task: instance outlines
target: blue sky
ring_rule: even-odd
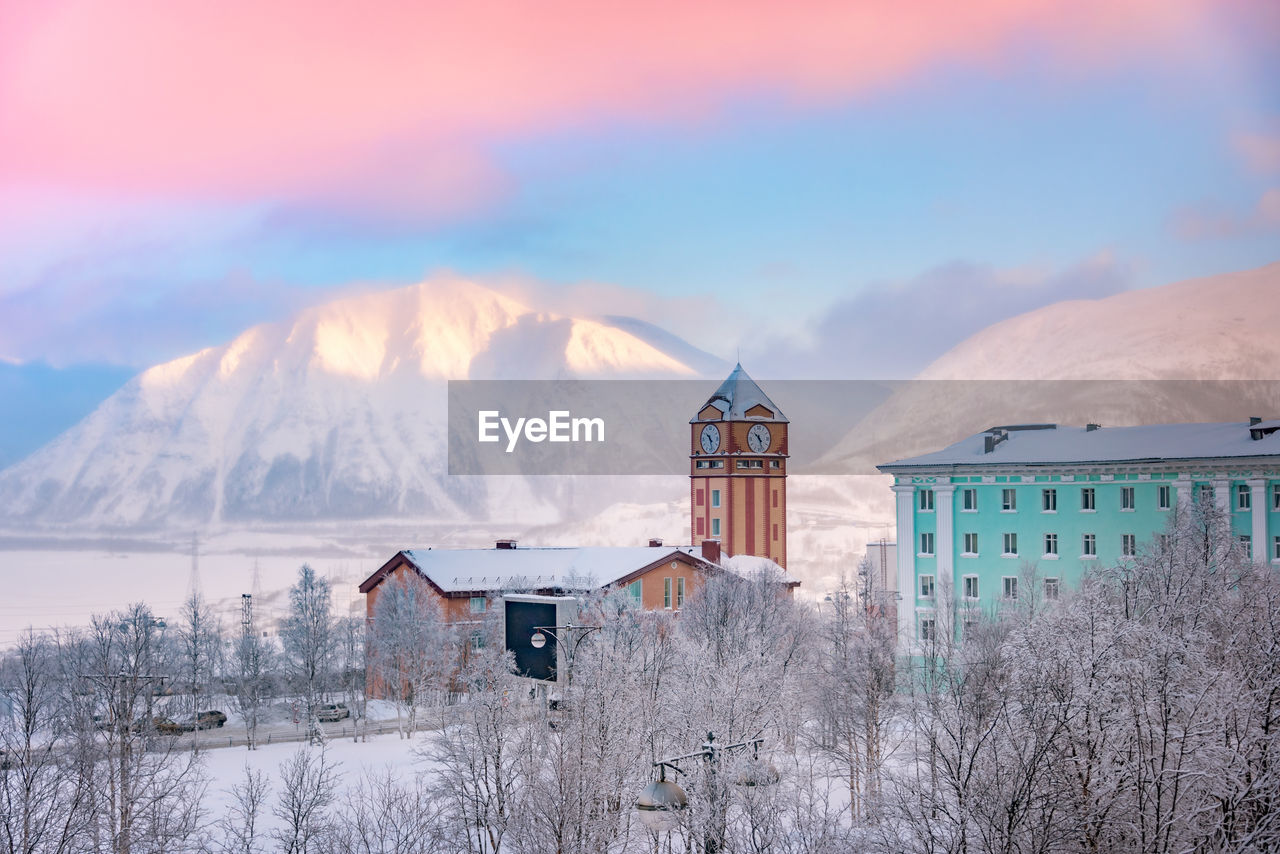
[[[1054,301],[1254,267],[1280,259],[1280,82],[1276,12],[1263,3],[1063,4],[1042,0],[1039,18],[974,22],[975,44],[900,20],[902,54],[888,71],[871,63],[836,64],[816,82],[786,69],[800,47],[737,48],[741,65],[721,68],[713,36],[703,53],[674,42],[668,47],[674,72],[637,99],[636,86],[659,74],[648,65],[611,77],[612,55],[538,76],[555,61],[536,53],[529,87],[578,100],[510,101],[475,119],[463,98],[404,102],[405,122],[373,123],[350,161],[326,154],[296,181],[263,179],[252,142],[221,163],[220,152],[256,132],[255,115],[217,104],[238,97],[232,80],[209,100],[246,125],[209,153],[210,168],[179,161],[157,178],[129,159],[146,133],[166,132],[166,91],[121,106],[121,121],[141,125],[106,167],[79,168],[97,155],[48,162],[28,155],[45,136],[0,152],[0,273],[0,353],[16,378],[0,388],[6,423],[0,443],[0,466],[65,428],[69,412],[89,409],[122,376],[351,290],[412,282],[445,270],[536,295],[557,310],[605,314],[624,294],[623,308],[728,357],[745,342],[752,357],[816,376],[825,372],[823,348],[865,321],[867,311],[930,331],[907,363],[872,365],[868,351],[837,347],[843,373],[910,374],[951,343],[1002,317]],[[413,164],[419,149],[445,164],[365,195],[384,178],[377,159]],[[488,92],[487,71],[454,67],[449,85]],[[63,51],[50,90],[91,70]],[[22,35],[56,42],[61,21],[32,18]],[[356,100],[332,108],[332,128],[366,120]],[[436,117],[449,133],[395,137],[389,126],[430,127]],[[18,125],[23,101],[0,102],[0,130]],[[593,72],[603,80],[587,99],[565,81]],[[1075,9],[1098,20],[1053,30],[1046,24]],[[20,68],[0,66],[0,99],[16,90]],[[55,417],[30,406],[44,392],[66,402]],[[286,123],[262,118],[263,150]],[[288,171],[288,147],[266,166]],[[56,131],[71,118],[38,116]],[[330,187],[335,170],[354,177]]]

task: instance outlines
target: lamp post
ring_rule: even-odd
[[[635,805],[641,824],[655,834],[672,831],[680,827],[682,814],[688,807],[688,796],[676,782],[666,780],[665,773],[668,768],[678,774],[685,773],[678,763],[689,759],[700,758],[704,760],[709,779],[708,789],[712,824],[707,830],[704,842],[704,851],[710,854],[720,851],[723,844],[722,826],[727,806],[719,790],[719,778],[724,757],[751,749],[753,760],[758,760],[759,746],[765,741],[759,737],[727,745],[717,744],[713,733],[708,731],[707,738],[698,750],[684,755],[665,758],[654,762],[653,767],[659,769],[659,780],[650,783],[640,792]],[[754,772],[741,775],[735,783],[751,786],[777,782],[777,771],[770,766],[764,773]]]
[[[556,643],[557,649],[564,649],[566,662],[565,683],[571,682],[574,657],[578,648],[584,639],[593,632],[601,629],[599,625],[578,625],[570,622],[563,625],[553,626],[534,626],[534,632],[530,638],[530,644],[535,649],[541,649],[546,645],[549,635]]]

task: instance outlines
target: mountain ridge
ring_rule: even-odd
[[[445,475],[445,391],[447,379],[694,377],[718,360],[673,336],[638,335],[604,318],[573,318],[540,311],[465,279],[438,280],[346,298],[303,310],[290,320],[253,326],[226,344],[205,348],[143,371],[74,427],[0,474],[0,505],[9,521],[125,528],[246,521],[421,516],[466,520],[500,505],[521,507],[537,522],[556,516],[556,488],[535,490],[510,478],[483,483]]]

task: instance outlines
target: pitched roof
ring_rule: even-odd
[[[900,469],[947,466],[1043,465],[1060,464],[1146,462],[1224,458],[1280,457],[1280,431],[1266,433],[1253,424],[1254,439],[1248,422],[1192,423],[1095,428],[1049,425],[997,428],[970,436],[941,450],[876,466],[882,471],[891,472]],[[988,438],[996,439],[988,452]]]
[[[739,363],[725,380],[701,408],[711,405],[721,412],[721,418],[728,420],[744,420],[748,418],[746,413],[757,405],[762,405],[773,413],[773,418],[759,418],[759,420],[783,423],[788,423],[788,419],[768,397],[759,386],[745,371]],[[702,419],[695,417],[689,423],[696,423]]]
[[[709,569],[715,567],[702,558],[700,549],[691,546],[673,547],[637,547],[498,548],[478,549],[411,549],[400,552],[417,570],[444,593],[460,593],[470,591],[495,591],[530,588],[536,589],[589,590],[610,585],[652,565],[680,557]],[[380,575],[394,562],[395,558],[361,584],[361,591],[366,592],[380,581]]]

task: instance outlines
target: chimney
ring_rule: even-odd
[[[719,539],[704,539],[701,544],[703,559],[714,564],[718,564],[721,556],[721,545]]]
[[[500,539],[496,541],[495,548],[501,550],[513,550],[517,548],[517,539]]]
[[[984,435],[984,453],[988,454],[992,452],[996,446],[1008,439],[1008,431],[1002,428],[993,428]]]
[[[1258,416],[1250,416],[1249,421],[1249,426],[1253,426],[1262,422],[1262,418]]]
[[[1101,425],[1096,423],[1090,423],[1086,425],[1086,432],[1092,432],[1100,429]]]
[[[664,541],[660,538],[650,538],[648,542],[648,546],[652,548],[657,547],[662,547]]]

